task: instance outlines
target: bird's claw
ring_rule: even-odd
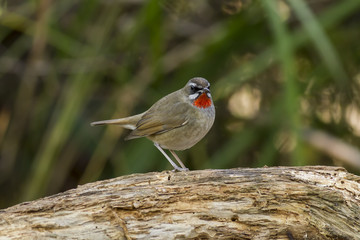
[[[177,167],[179,168],[175,168],[171,171],[174,172],[178,171],[181,172],[185,172],[190,170],[187,168],[183,168]]]

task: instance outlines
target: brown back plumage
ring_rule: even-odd
[[[186,115],[189,110],[189,102],[181,102],[177,101],[178,97],[181,97],[181,93],[182,89],[179,90],[168,95],[161,99],[157,102],[146,112],[144,114],[138,122],[137,121],[136,127],[126,138],[126,140],[160,134],[166,132],[184,125],[187,123]]]

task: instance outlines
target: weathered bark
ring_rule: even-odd
[[[183,172],[155,172],[144,174],[137,174],[86,184],[62,193],[30,202],[23,203],[0,211],[0,239],[210,239],[360,239],[360,177],[346,172],[343,168],[329,167],[272,167],[270,168],[218,170],[210,170]]]

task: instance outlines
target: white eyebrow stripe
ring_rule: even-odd
[[[189,83],[190,86],[196,86],[196,83]]]

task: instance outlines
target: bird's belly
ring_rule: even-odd
[[[157,135],[148,136],[149,139],[159,144],[162,148],[166,149],[177,150],[184,150],[192,147],[204,137],[208,132],[212,126],[214,121],[215,114],[213,109],[207,109],[209,110],[198,114],[200,115],[193,119],[190,119],[188,123],[185,125]]]

